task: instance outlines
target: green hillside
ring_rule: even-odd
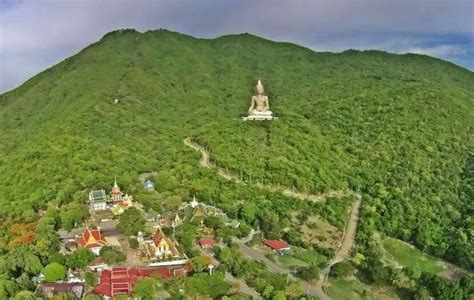
[[[474,73],[444,61],[421,55],[396,55],[378,51],[347,51],[340,53],[318,53],[293,44],[272,42],[249,34],[231,35],[213,39],[200,39],[164,30],[140,33],[130,29],[108,33],[98,42],[34,77],[16,89],[0,96],[0,219],[4,224],[38,222],[38,212],[54,205],[65,207],[84,202],[86,193],[92,188],[110,187],[115,176],[129,190],[139,192],[139,173],[155,172],[161,195],[156,201],[138,197],[147,207],[154,207],[174,194],[186,202],[197,191],[203,201],[215,203],[236,216],[240,208],[237,200],[253,201],[261,209],[267,208],[279,218],[281,230],[288,222],[288,212],[307,208],[308,204],[262,191],[255,187],[240,188],[219,178],[214,170],[201,169],[197,164],[199,154],[183,144],[185,138],[190,137],[208,147],[216,164],[244,178],[315,194],[330,190],[359,190],[364,199],[358,233],[358,251],[370,255],[371,234],[377,230],[390,236],[410,242],[422,250],[467,268],[474,267],[472,164],[474,160]],[[280,120],[269,122],[242,122],[241,118],[247,111],[255,84],[259,77],[265,86],[272,110]],[[7,233],[1,233],[0,253],[7,255],[12,247]],[[335,209],[328,204],[312,207],[337,226],[329,217]],[[284,234],[273,228],[277,235]]]

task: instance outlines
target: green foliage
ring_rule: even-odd
[[[139,210],[134,207],[130,207],[132,208],[127,209],[124,213],[120,215],[119,219],[119,223],[117,227],[118,230],[126,235],[131,236],[135,236],[140,231],[144,232],[146,221]]]
[[[111,264],[112,265],[122,262],[126,260],[126,255],[119,250],[113,247],[107,246],[103,246],[105,247],[102,247],[99,253],[102,258],[104,259],[107,264]]]
[[[135,238],[129,238],[128,240],[130,248],[133,249],[138,249],[139,245],[139,243],[137,239]]]
[[[196,241],[198,237],[197,229],[197,225],[193,223],[187,222],[177,228],[176,237],[183,251],[190,257],[196,256],[197,254],[195,249]]]
[[[89,286],[94,287],[97,283],[98,281],[97,274],[92,272],[85,272],[85,281]]]
[[[415,294],[415,298],[423,299],[423,297],[430,296],[434,297],[436,299],[463,299],[464,293],[467,290],[466,298],[468,298],[468,295],[472,295],[472,286],[465,286],[469,282],[465,280],[448,282],[434,275],[427,273],[422,273],[419,280],[417,282],[417,289]]]
[[[387,253],[394,259],[396,263],[404,267],[408,267],[415,273],[415,277],[417,277],[423,272],[428,272],[434,274],[438,273],[442,270],[442,266],[440,265],[438,260],[423,253],[419,250],[413,247],[395,239],[387,238],[383,240],[383,246]]]
[[[102,300],[102,297],[97,295],[92,292],[84,296],[84,300]],[[118,298],[119,297],[114,298],[117,300]]]
[[[373,280],[380,275],[389,282],[390,274],[374,259],[370,259],[372,235],[375,230],[411,243],[420,249],[472,269],[474,258],[472,209],[474,73],[443,61],[419,55],[396,55],[375,51],[348,51],[341,53],[317,53],[288,43],[276,43],[247,34],[227,36],[211,40],[199,39],[163,30],[141,33],[128,30],[108,34],[99,42],[34,77],[13,91],[0,95],[0,129],[2,140],[0,147],[0,221],[36,223],[36,236],[26,236],[28,244],[17,245],[5,226],[0,229],[0,299],[13,297],[20,288],[15,280],[23,274],[35,275],[58,249],[56,228],[69,228],[84,221],[80,205],[90,188],[110,188],[113,174],[120,174],[120,182],[147,208],[159,212],[177,207],[197,193],[200,200],[221,207],[232,218],[239,218],[256,228],[260,227],[267,238],[280,238],[287,227],[297,232],[290,220],[293,212],[303,212],[303,216],[317,215],[341,228],[349,199],[332,199],[326,204],[309,203],[260,189],[255,183],[277,185],[313,193],[350,188],[362,192],[363,204],[357,237],[358,251],[367,258],[360,266]],[[262,76],[272,109],[280,120],[266,123],[241,122],[240,118],[247,110],[257,76]],[[247,185],[234,184],[221,179],[214,170],[198,167],[199,154],[181,143],[188,136],[210,149],[212,162],[241,178]],[[119,230],[134,236],[144,223],[140,215],[130,210],[120,216]],[[139,173],[153,171],[157,193],[138,193],[143,189],[137,178]],[[177,232],[183,248],[190,254],[197,234],[194,229]],[[233,264],[229,266],[236,274],[258,274],[253,263]],[[67,266],[82,267],[87,260],[83,254],[67,257]],[[295,236],[294,241],[306,247],[303,240]],[[221,236],[228,237],[231,231],[221,230]],[[330,257],[330,250],[321,249],[321,253]],[[274,290],[282,293],[275,278]],[[263,283],[253,280],[262,292]],[[70,208],[78,214],[66,213]]]
[[[304,280],[308,281],[319,278],[320,274],[320,271],[318,267],[314,265],[310,265],[306,267],[299,267],[296,274],[298,277]]]
[[[60,293],[53,295],[51,299],[54,300],[76,300],[76,298],[74,294],[70,293]]]
[[[45,281],[52,282],[64,279],[64,278],[66,274],[66,268],[62,265],[58,263],[54,262],[49,264],[43,269],[43,273],[45,277]]]
[[[353,275],[354,271],[355,270],[353,265],[348,261],[342,261],[344,262],[340,262],[333,265],[330,271],[330,276],[337,278],[339,278]]]
[[[260,293],[266,293],[270,295],[280,292],[284,294],[283,290],[287,287],[287,279],[286,275],[280,274],[274,274],[270,272],[260,263],[246,259],[238,249],[237,245],[233,245],[230,247],[221,247],[217,253],[218,260],[223,264],[227,271],[237,277],[241,277],[246,281],[248,285],[255,288]]]
[[[134,296],[141,300],[148,300],[155,299],[155,295],[157,291],[157,284],[156,279],[149,277],[145,277],[143,278],[139,278],[136,283],[134,287],[132,292]]]
[[[60,214],[59,213],[60,219],[61,227],[69,231],[82,223],[87,215],[87,211],[84,205],[76,202],[72,202],[64,206]]]
[[[14,300],[36,300],[37,298],[34,292],[28,291],[20,291],[15,295]]]
[[[221,296],[225,294],[229,290],[230,286],[224,279],[224,274],[219,272],[214,272],[211,276],[205,273],[196,274],[193,276],[186,279],[186,288],[185,286],[186,295],[193,297],[194,296],[208,296],[217,299]]]
[[[75,251],[75,252],[68,256],[67,256],[66,260],[67,266],[74,269],[79,268],[83,268],[85,267],[94,260],[95,256],[92,252],[84,248],[80,248]]]
[[[202,272],[207,271],[210,264],[212,264],[212,260],[209,257],[202,255],[194,257],[190,260],[190,262],[193,268],[194,272],[198,273]]]

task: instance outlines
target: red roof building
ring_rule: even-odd
[[[206,249],[212,248],[214,246],[215,242],[212,238],[208,238],[202,237],[204,238],[200,238],[198,242],[201,247],[201,248]]]
[[[105,270],[101,272],[99,284],[94,287],[93,292],[99,295],[109,297],[114,297],[118,295],[130,295],[134,285],[140,277],[155,277],[165,279],[173,277],[185,276],[187,272],[184,268],[176,269],[172,269],[167,267],[163,268],[137,268],[115,267],[110,270]]]
[[[290,250],[290,245],[289,247],[288,243],[278,240],[265,240],[265,245],[276,251],[285,251]]]
[[[96,229],[95,230],[91,230],[87,227],[83,235],[78,239],[78,243],[83,247],[90,250],[96,254],[97,255],[98,255],[101,248],[107,244],[106,242],[103,238],[101,234],[100,230]]]

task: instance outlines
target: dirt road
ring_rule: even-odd
[[[279,192],[288,197],[315,202],[324,202],[327,198],[346,195],[352,193],[349,191],[337,191],[333,190],[325,193],[319,194],[311,194],[303,192],[296,191],[286,187],[281,187],[273,185],[266,184],[262,184],[257,182],[256,186],[261,187],[260,188],[269,190],[273,192]],[[184,140],[184,144],[196,150],[201,152],[200,165],[207,168],[214,168],[210,161],[210,155],[208,151],[202,146],[195,142],[191,138],[187,138]],[[240,180],[238,176],[233,175],[221,168],[217,168],[219,175],[224,178],[228,180],[233,180],[240,183],[245,183]]]
[[[349,257],[350,253],[355,241],[355,237],[357,229],[359,218],[359,213],[362,201],[362,197],[360,195],[356,195],[357,199],[355,203],[353,204],[350,215],[345,228],[339,245],[334,256],[328,264],[323,271],[320,281],[321,286],[326,289],[328,279],[331,267],[335,264],[340,262],[344,260]]]

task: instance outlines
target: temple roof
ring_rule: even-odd
[[[106,245],[106,241],[102,239],[102,235],[98,229],[92,230],[88,228],[87,228],[82,236],[78,241],[81,246],[87,249],[98,247],[102,247],[102,246]]]
[[[97,190],[95,191],[91,191],[90,194],[90,200],[93,202],[99,202],[106,201],[106,194],[104,190]]]
[[[172,242],[163,232],[160,228],[157,228],[157,229],[153,237],[153,240],[156,246],[157,246],[162,242],[164,241],[168,246],[173,255],[179,255],[179,253],[176,248],[174,244]]]
[[[111,191],[111,194],[123,194],[120,189],[115,179],[114,181],[114,185]]]

